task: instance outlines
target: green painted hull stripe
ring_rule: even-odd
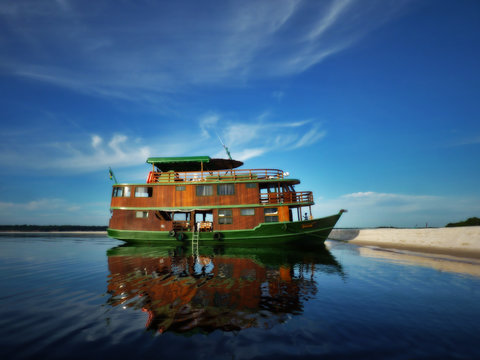
[[[263,223],[252,229],[234,230],[220,230],[212,232],[203,232],[199,233],[199,240],[214,240],[214,233],[222,233],[223,239],[228,240],[269,239],[273,241],[278,238],[285,239],[291,239],[303,236],[314,236],[325,240],[342,214],[336,214],[325,218],[294,222]],[[124,240],[142,240],[163,241],[168,240],[175,241],[175,238],[169,236],[169,231],[121,230],[108,228],[108,236]],[[183,232],[186,240],[191,240],[193,232]],[[310,229],[309,225],[318,227]]]
[[[168,241],[168,240],[177,241],[175,237],[170,237],[167,232],[145,231],[123,230],[108,229],[108,236],[122,240],[143,240]],[[250,233],[252,234],[235,237],[225,237],[224,240],[268,239],[279,238],[291,238],[298,237],[303,235],[308,236],[315,235],[319,235],[328,231],[326,235],[321,237],[325,239],[333,228],[334,227],[328,227],[330,228],[317,229],[313,231],[298,233],[270,234],[264,235],[253,232]],[[142,236],[131,237],[127,235],[142,235],[140,234],[149,235],[163,235],[155,239],[149,237],[144,239]],[[213,236],[206,237],[200,236],[199,240],[214,240],[213,235],[215,233],[209,233]],[[186,240],[191,240],[191,237],[187,237]],[[186,232],[183,234],[191,234],[191,232]],[[224,235],[227,231],[221,231]],[[127,236],[120,236],[125,235]]]

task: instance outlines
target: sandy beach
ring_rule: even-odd
[[[474,226],[470,227],[434,228],[406,229],[387,228],[367,229],[334,229],[331,233],[329,238],[333,240],[346,241],[353,244],[364,245],[370,245],[383,247],[444,254],[467,257],[480,258],[480,226]]]

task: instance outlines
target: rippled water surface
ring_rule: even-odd
[[[400,253],[332,242],[309,249],[227,246],[194,246],[190,243],[157,246],[129,245],[101,236],[67,236],[63,235],[0,236],[0,359],[23,359],[34,358],[57,359],[138,358],[243,359],[257,358],[432,359],[443,358],[480,359],[480,266],[478,261],[446,259],[442,257]]]

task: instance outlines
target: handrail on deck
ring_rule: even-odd
[[[177,172],[173,171],[163,172],[157,172],[151,171],[148,176],[147,183],[166,183],[179,182],[202,181],[244,181],[264,179],[284,179],[284,174],[282,170],[274,169],[233,169],[231,170],[200,171],[190,172]]]
[[[260,204],[271,204],[288,203],[303,202],[301,203],[309,202],[313,202],[313,193],[310,191],[303,191],[299,192],[285,192],[263,193],[260,194]]]

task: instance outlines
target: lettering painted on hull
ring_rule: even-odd
[[[311,222],[313,223],[306,224],[302,224],[302,229],[307,228],[311,228],[318,227],[318,223],[316,222]]]

